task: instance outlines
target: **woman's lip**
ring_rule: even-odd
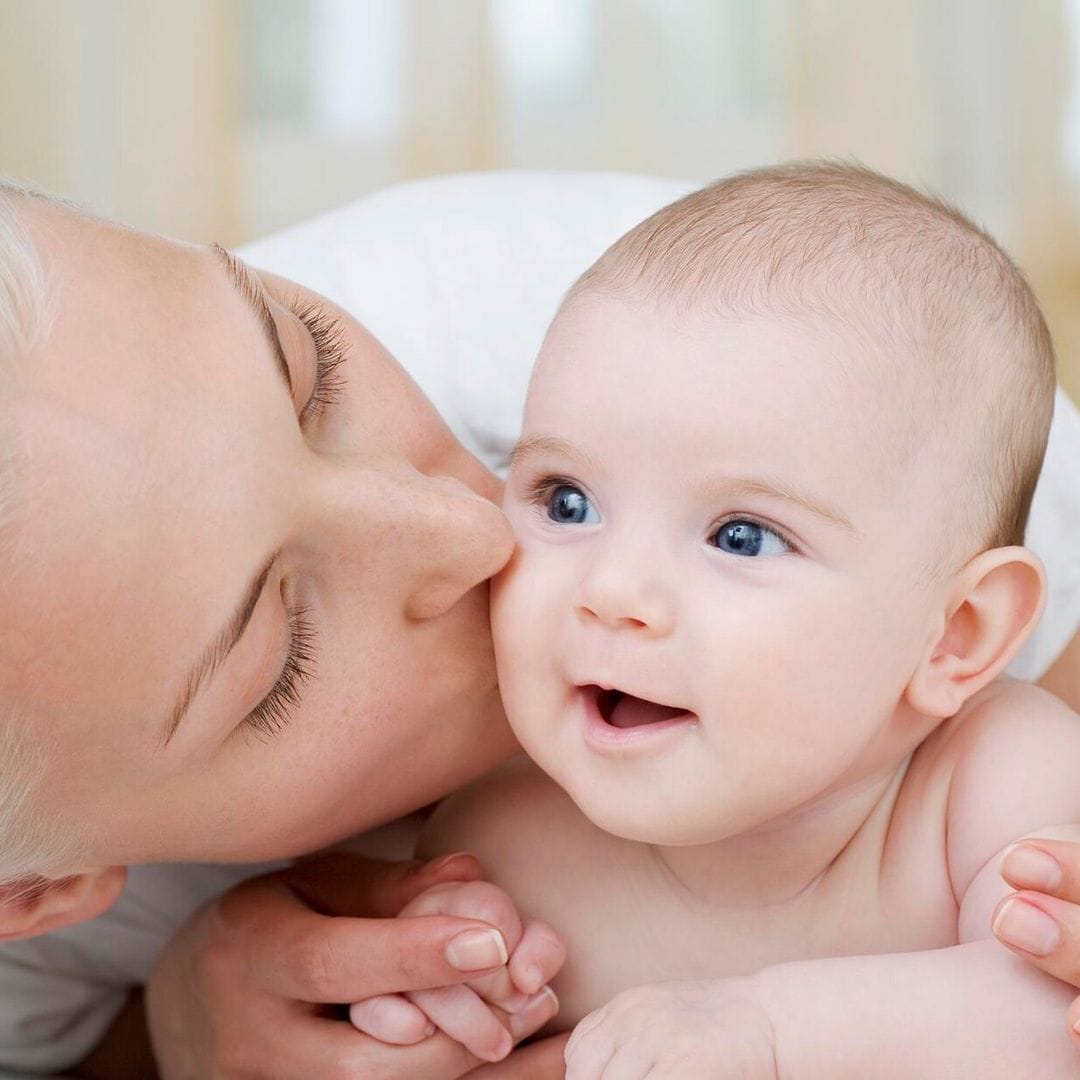
[[[577,687],[577,697],[581,707],[586,742],[599,750],[617,750],[625,752],[638,748],[653,750],[657,741],[680,733],[697,722],[697,716],[691,712],[684,712],[664,720],[631,727],[617,727],[610,724],[603,717],[599,703],[600,694],[605,691],[595,684]]]

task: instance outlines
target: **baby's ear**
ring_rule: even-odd
[[[971,559],[955,577],[938,637],[932,642],[911,679],[904,695],[908,703],[921,714],[944,719],[957,713],[965,702],[1001,673],[1024,644],[1042,612],[1045,599],[1045,573],[1040,559],[1023,546],[994,548]]]
[[[123,890],[127,873],[126,867],[116,866],[81,873],[54,881],[39,877],[24,879],[0,886],[0,941],[32,937],[72,924],[95,918],[114,904]]]

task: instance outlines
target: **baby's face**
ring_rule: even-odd
[[[494,590],[493,618],[501,688],[513,727],[524,747],[598,825],[614,833],[652,843],[705,843],[785,820],[887,772],[903,757],[904,686],[935,634],[934,601],[944,586],[924,570],[939,540],[932,505],[932,478],[912,466],[893,468],[884,449],[890,401],[854,346],[824,329],[764,317],[751,320],[674,314],[643,302],[589,296],[560,315],[546,342],[529,392],[522,441],[515,455],[505,501],[519,548]]]

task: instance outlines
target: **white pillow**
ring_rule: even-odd
[[[465,444],[497,469],[516,440],[529,372],[548,324],[569,284],[616,238],[649,213],[691,189],[686,184],[617,174],[507,172],[459,175],[398,185],[241,250],[248,261],[304,283],[341,304],[359,318],[410,372]]]
[[[458,175],[397,185],[241,250],[250,262],[306,284],[349,309],[382,341],[420,384],[464,444],[499,471],[517,435],[528,375],[548,323],[567,287],[612,241],[645,216],[691,189],[690,184],[621,174],[506,172]],[[1021,677],[1035,678],[1046,669],[1080,625],[1080,415],[1059,391],[1048,456],[1032,512],[1028,542],[1046,563],[1051,594],[1044,619],[1009,671]]]

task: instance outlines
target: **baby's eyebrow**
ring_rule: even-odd
[[[850,533],[853,537],[861,537],[861,533],[843,513],[782,481],[768,477],[739,476],[735,477],[725,476],[713,480],[714,484],[732,494],[750,497],[755,495],[776,498],[795,505],[815,516]]]
[[[507,463],[511,467],[532,456],[545,454],[576,461],[589,468],[596,469],[598,465],[592,456],[559,437],[543,435],[535,435],[520,439],[511,452]]]
[[[215,243],[209,246],[222,262],[231,283],[239,295],[249,307],[263,329],[290,397],[293,393],[291,373],[281,342],[276,323],[267,304],[264,290],[249,267],[221,245]]]

